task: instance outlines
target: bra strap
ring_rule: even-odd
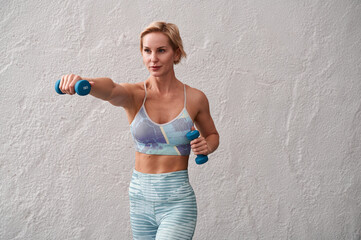
[[[146,85],[146,81],[144,81],[144,86],[145,94],[143,102],[143,106],[144,105],[146,100],[147,94]]]
[[[186,87],[184,83],[184,108],[186,108]]]

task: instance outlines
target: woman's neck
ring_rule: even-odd
[[[179,83],[179,80],[176,78],[174,73],[167,76],[155,77],[151,76],[148,78],[149,84],[149,89],[156,92],[161,95],[166,95],[174,90]]]

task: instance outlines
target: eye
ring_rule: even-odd
[[[144,49],[143,51],[147,53],[150,53],[151,52],[150,49]]]
[[[167,50],[164,49],[159,49],[158,52],[163,53]]]

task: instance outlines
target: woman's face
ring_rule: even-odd
[[[143,47],[142,51],[143,61],[152,76],[156,77],[160,77],[165,75],[172,71],[173,71],[173,66],[174,62],[178,57],[172,47],[170,46],[168,38],[165,34],[157,32],[147,34],[143,38]]]

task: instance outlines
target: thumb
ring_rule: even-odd
[[[191,131],[192,131],[196,130],[194,126],[194,124],[191,129]]]

